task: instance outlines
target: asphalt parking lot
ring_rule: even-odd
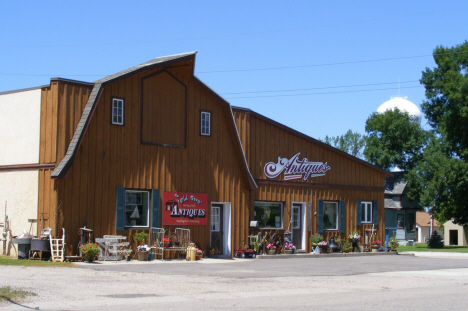
[[[438,309],[445,310],[465,310],[468,303],[468,257],[419,257],[404,255],[384,256],[325,257],[310,258],[300,257],[275,260],[247,259],[207,259],[197,262],[173,261],[131,262],[79,263],[76,268],[1,266],[0,286],[10,286],[33,292],[38,295],[20,303],[0,304],[1,310],[95,310],[104,311],[143,310],[197,310],[207,308],[217,310],[244,310],[256,308],[264,308],[276,310],[393,310],[397,309],[408,310]]]
[[[318,276],[338,276],[399,271],[417,271],[443,269],[468,268],[468,257],[449,257],[451,259],[431,257],[417,257],[408,255],[368,256],[363,256],[336,258],[319,257],[315,258],[302,258],[298,256],[286,259],[270,260],[248,259],[203,259],[198,262],[174,261],[164,261],[156,260],[149,262],[143,262],[133,261],[129,263],[122,261],[117,262],[79,263],[82,268],[104,271],[116,271],[142,273],[153,273],[163,275],[180,275],[219,276],[230,278],[247,278]],[[274,276],[270,271],[275,271]]]

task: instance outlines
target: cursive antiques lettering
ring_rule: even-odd
[[[264,170],[265,175],[269,178],[275,178],[281,174],[284,170],[284,175],[289,175],[284,177],[285,180],[297,179],[302,177],[305,181],[309,176],[312,177],[324,176],[327,171],[331,169],[327,164],[327,162],[308,162],[307,157],[300,161],[299,158],[300,153],[298,153],[290,159],[278,157],[278,163],[270,162],[265,165]]]

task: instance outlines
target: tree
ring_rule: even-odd
[[[397,111],[392,112],[388,111],[383,115],[373,114],[366,122],[366,130],[368,137],[364,154],[367,160],[385,169],[396,166],[409,171],[405,178],[408,182],[410,198],[419,199],[422,206],[432,206],[432,212],[440,223],[453,219],[456,224],[463,225],[468,225],[468,78],[467,74],[468,60],[468,41],[463,44],[450,48],[440,46],[435,49],[433,54],[437,67],[432,69],[426,68],[420,81],[425,87],[426,100],[422,105],[422,109],[433,131],[424,131],[416,125],[409,122],[409,117]]]
[[[431,212],[438,221],[443,223],[452,219],[456,223],[463,225],[468,224],[468,210],[467,206],[468,198],[468,163],[459,158],[447,156],[447,143],[444,143],[442,138],[437,138],[433,136],[424,151],[422,158],[408,174],[406,178],[410,190],[408,194],[411,198],[418,198],[422,206],[432,206]]]
[[[365,146],[365,136],[362,135],[356,132],[354,134],[350,129],[344,135],[333,137],[326,136],[324,140],[321,141],[347,153],[360,158],[362,157],[362,150]]]
[[[459,157],[467,162],[468,158],[468,77],[467,73],[468,59],[468,43],[466,40],[463,44],[449,48],[440,46],[435,49],[433,54],[437,67],[432,69],[426,68],[420,81],[425,87],[425,94],[427,99],[422,105],[422,109],[435,132],[439,134],[447,144],[448,150],[448,156],[452,156]]]
[[[364,152],[366,160],[384,169],[389,169],[396,166],[403,170],[411,170],[421,158],[430,133],[421,129],[418,124],[411,122],[408,113],[402,112],[396,108],[395,110],[387,110],[384,114],[374,113],[366,120],[366,125],[365,129],[367,134],[366,145]]]
[[[432,69],[426,68],[420,81],[425,87],[426,100],[422,105],[422,109],[434,131],[434,136],[424,153],[423,158],[408,176],[409,186],[414,189],[410,195],[419,196],[422,203],[433,206],[432,211],[438,221],[444,222],[453,219],[456,224],[468,225],[468,77],[467,73],[468,59],[468,43],[466,40],[463,44],[449,48],[440,46],[435,49],[433,54],[437,67]]]

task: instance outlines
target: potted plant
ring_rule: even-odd
[[[269,255],[274,255],[276,251],[276,247],[275,245],[270,243],[270,245],[269,243],[266,247],[268,256]]]
[[[361,237],[360,233],[359,235],[359,230],[351,230],[348,235],[348,237],[352,243],[358,243]]]
[[[359,230],[354,229],[349,232],[348,237],[349,238],[351,243],[352,243],[352,246],[355,251],[359,251],[359,247],[358,244],[360,240],[361,236],[359,232]]]
[[[381,241],[377,239],[373,239],[371,242],[372,246],[372,252],[378,252],[379,249],[381,245]]]
[[[317,233],[311,236],[311,243],[312,247],[316,246],[320,245],[318,244],[324,240],[324,239],[322,235]]]
[[[392,251],[397,251],[398,246],[399,248],[399,243],[397,239],[395,238],[397,237],[391,237],[389,240],[389,245]]]
[[[284,246],[285,252],[285,254],[292,254],[293,250],[296,247],[291,243],[286,242]]]
[[[149,246],[145,245],[138,245],[137,247],[138,253],[137,253],[139,262],[140,261],[148,261],[148,259],[149,253],[151,249]]]
[[[139,232],[135,234],[134,239],[134,240],[139,243],[137,244],[142,244],[139,242],[143,241],[143,244],[147,244],[145,243],[147,238],[148,238],[149,234],[148,234],[144,232]]]
[[[197,248],[196,251],[195,260],[201,260],[201,259],[203,255],[203,251]]]
[[[318,247],[320,248],[322,254],[323,253],[327,253],[328,251],[328,242],[324,241],[322,241],[318,243]]]
[[[167,248],[169,245],[169,239],[167,238],[163,238],[161,242],[161,246]]]
[[[80,251],[82,255],[82,257],[88,261],[90,263],[97,259],[101,251],[100,247],[95,243],[87,243],[80,246]]]
[[[341,249],[343,253],[349,253],[353,248],[350,242],[348,241],[344,241],[342,244]]]

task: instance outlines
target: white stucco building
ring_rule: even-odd
[[[8,218],[12,236],[18,235],[25,231],[33,233],[37,232],[38,178],[38,172],[37,165],[39,161],[40,127],[41,101],[41,87],[37,88],[0,93],[0,214],[0,219],[2,233],[5,229],[5,208]],[[16,249],[9,239],[10,233],[7,238],[8,247],[6,253],[16,257]]]

